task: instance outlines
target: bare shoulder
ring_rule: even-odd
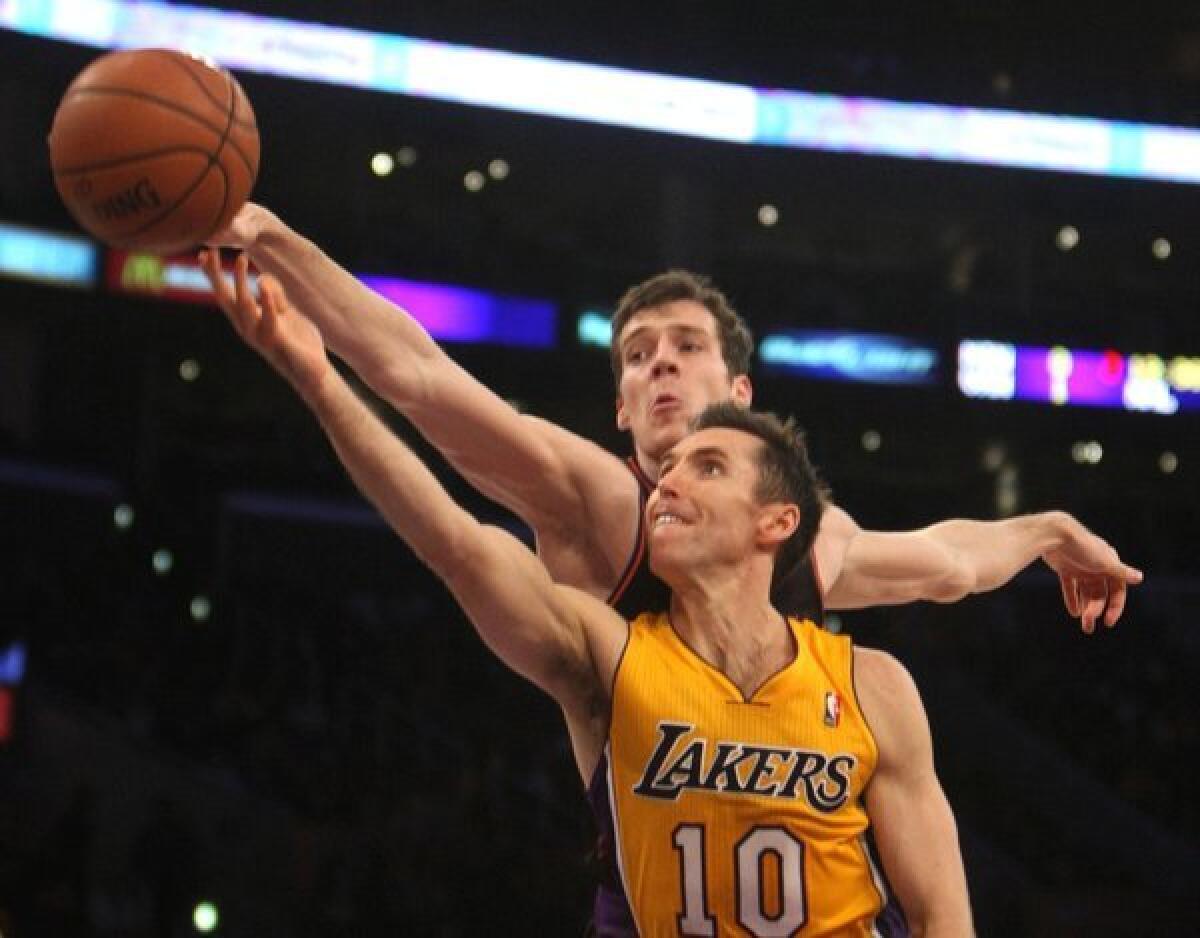
[[[527,417],[531,429],[540,435],[558,465],[558,472],[573,500],[573,505],[555,504],[552,511],[542,511],[528,519],[536,530],[540,554],[557,580],[585,588],[594,595],[606,595],[614,587],[636,544],[641,504],[639,483],[626,464],[616,456],[595,443],[541,418]]]
[[[902,663],[889,653],[878,649],[860,646],[855,646],[853,650],[854,673],[856,686],[859,691],[868,690],[874,693],[889,696],[895,694],[916,693],[916,688],[911,675]]]
[[[631,476],[622,460],[595,442],[546,419],[533,415],[523,415],[530,431],[542,437],[543,441],[553,446],[569,471],[587,476],[597,475],[615,477],[618,472],[625,476]]]
[[[852,517],[837,505],[830,503],[823,512],[814,543],[812,548],[823,587],[827,594],[831,591],[841,575],[845,566],[846,556],[851,542],[860,528]]]
[[[876,649],[855,647],[853,668],[856,693],[865,718],[876,740],[882,763],[888,761],[890,756],[915,746],[920,747],[927,745],[928,729],[924,708],[916,684],[906,667],[891,654]]]

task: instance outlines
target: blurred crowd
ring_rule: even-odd
[[[442,588],[402,550],[356,583],[331,574],[328,553],[304,545],[375,545],[386,531],[275,520],[257,542],[254,518],[240,521],[206,616],[194,617],[180,584],[154,574],[111,522],[107,501],[77,497],[59,516],[36,506],[63,498],[7,488],[5,505],[23,504],[30,520],[3,583],[4,644],[20,639],[29,650],[12,739],[2,748],[0,885],[6,934],[150,937],[192,935],[195,904],[211,900],[220,914],[219,935],[269,935],[486,934],[499,920],[566,936],[583,932],[593,880],[590,822],[560,717],[551,704],[487,653]],[[1180,768],[1196,761],[1196,657],[1188,623],[1200,586],[1181,574],[1136,593],[1120,629],[1083,637],[1063,612],[1055,580],[1045,569],[1030,571],[1004,591],[953,606],[871,611],[834,620],[862,643],[889,648],[914,670],[930,711],[939,768],[960,822],[981,933],[1137,934],[1134,924],[1179,914],[1175,884],[1146,911],[1155,891],[1095,848],[1097,812],[1128,811],[1113,853],[1140,850],[1129,838],[1169,839],[1153,857],[1195,849],[1199,824],[1191,778]],[[272,571],[245,558],[274,552],[283,541],[293,545]]]

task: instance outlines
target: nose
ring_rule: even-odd
[[[663,337],[657,344],[654,350],[654,356],[651,369],[653,377],[659,377],[665,374],[678,374],[678,366],[671,343],[667,337]]]
[[[677,471],[679,467],[678,465],[673,465],[665,471],[661,473],[658,479],[656,489],[656,498],[669,497],[676,497],[679,495]]]

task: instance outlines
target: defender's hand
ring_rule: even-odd
[[[231,288],[220,266],[219,255],[215,249],[205,249],[199,253],[200,263],[212,286],[219,306],[239,336],[260,354],[305,397],[317,392],[332,368],[320,333],[314,324],[291,308],[282,286],[269,274],[258,279],[259,297],[255,297],[249,278],[249,262],[246,253],[239,254],[235,263],[234,284]]]

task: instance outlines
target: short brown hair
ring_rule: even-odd
[[[724,294],[712,285],[708,278],[683,270],[674,269],[657,275],[632,287],[623,295],[611,320],[612,332],[610,354],[615,383],[620,384],[623,368],[619,338],[623,329],[634,315],[643,310],[682,300],[691,300],[703,306],[710,312],[717,324],[717,333],[723,358],[731,378],[748,373],[753,349],[753,338],[744,320],[733,308]]]
[[[791,538],[782,545],[776,557],[775,579],[785,575],[807,555],[815,539],[822,515],[829,500],[829,489],[820,478],[810,459],[803,432],[790,417],[784,421],[773,413],[752,410],[728,400],[710,405],[692,421],[692,432],[710,428],[728,428],[741,431],[756,437],[763,443],[758,455],[759,481],[756,496],[761,503],[779,501],[796,504],[800,511],[799,525]]]

